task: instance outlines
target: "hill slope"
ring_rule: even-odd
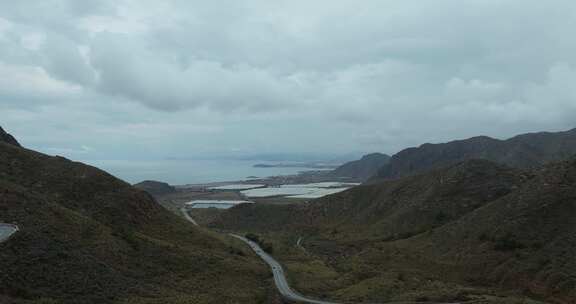
[[[330,175],[337,177],[351,178],[360,181],[364,181],[373,176],[378,172],[380,168],[387,164],[390,158],[388,155],[380,153],[374,153],[363,156],[360,160],[353,161],[346,163],[332,171]]]
[[[576,153],[576,128],[570,131],[553,133],[547,132],[520,135],[507,140],[499,140],[488,137],[477,137],[440,144],[425,144],[417,148],[406,149],[393,156],[388,164],[377,173],[374,179],[390,179],[419,173],[469,159],[485,159],[519,168],[527,168],[539,166],[548,162],[565,160]]]
[[[461,275],[467,279],[482,282],[496,282],[500,285],[517,288],[534,295],[543,295],[550,301],[558,303],[576,303],[576,261],[573,257],[576,253],[576,159],[566,162],[552,164],[536,171],[535,177],[530,179],[515,191],[494,201],[439,229],[432,235],[416,238],[410,241],[418,246],[421,251],[434,256],[439,261],[461,269]]]
[[[0,219],[5,222],[18,224],[20,230],[10,241],[0,244],[0,302],[5,303],[248,303],[266,303],[268,272],[264,266],[231,243],[207,232],[195,228],[161,207],[145,192],[138,190],[98,169],[58,157],[52,157],[0,142]]]
[[[552,303],[576,304],[576,264],[573,258],[576,250],[576,160],[558,163],[532,170],[515,169],[484,160],[470,160],[425,173],[371,185],[364,185],[314,201],[305,206],[241,206],[231,209],[212,225],[222,228],[255,232],[280,240],[292,240],[304,237],[306,250],[317,259],[311,265],[326,264],[348,281],[336,287],[325,286],[319,291],[350,300],[367,299],[373,302],[393,299],[402,288],[410,288],[412,294],[430,288],[432,294],[442,286],[468,286],[464,290],[480,286],[508,290],[543,298]],[[410,286],[410,282],[422,281],[422,286]],[[440,301],[453,301],[458,298],[436,298]],[[290,256],[285,260],[292,261],[297,258]]]
[[[21,146],[20,145],[16,139],[11,135],[4,131],[2,127],[0,127],[0,142],[2,142],[13,145],[17,146]]]

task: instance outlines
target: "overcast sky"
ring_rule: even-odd
[[[409,146],[483,134],[501,138],[524,132],[565,130],[576,127],[576,0],[213,0],[0,0],[0,124],[28,147],[77,159],[160,159],[168,157],[197,157],[260,154],[274,152],[335,153],[383,151],[391,154]]]

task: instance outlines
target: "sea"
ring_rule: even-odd
[[[197,184],[217,182],[245,180],[251,177],[256,177],[260,178],[272,176],[296,174],[303,171],[317,170],[318,169],[300,168],[281,168],[277,167],[263,168],[255,168],[254,164],[273,164],[278,162],[250,160],[146,160],[84,160],[83,162],[99,168],[106,171],[111,174],[132,184],[147,180],[155,180],[165,182],[174,185]]]

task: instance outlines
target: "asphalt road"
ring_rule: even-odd
[[[0,243],[7,241],[11,236],[19,230],[17,225],[7,224],[0,223]]]
[[[189,221],[196,226],[199,226],[197,222],[190,216],[186,208],[187,207],[183,207],[180,209],[183,214],[188,221]]]
[[[270,266],[274,277],[275,284],[281,295],[285,298],[289,300],[294,301],[305,303],[322,304],[339,304],[337,303],[318,300],[307,298],[299,294],[290,288],[283,270],[282,266],[272,257],[268,254],[256,243],[244,237],[234,234],[230,234],[231,236],[241,240],[248,244],[255,253]]]
[[[252,250],[264,261],[269,265],[273,274],[275,284],[279,292],[285,299],[299,303],[320,304],[343,304],[340,303],[318,300],[305,297],[290,288],[282,267],[273,257],[268,254],[256,243],[242,236],[234,234],[229,234],[229,235],[242,241],[249,245]],[[184,207],[181,210],[187,220],[197,226],[199,226],[193,218],[188,213]],[[462,303],[454,302],[440,303],[426,302],[426,304],[464,304]],[[399,304],[410,304],[410,302],[395,302]],[[297,242],[298,246],[301,242],[301,238]],[[394,302],[388,302],[388,304],[392,304]]]
[[[274,278],[275,284],[281,295],[288,300],[296,301],[304,303],[323,304],[338,304],[338,303],[322,301],[307,298],[294,291],[290,288],[281,265],[273,258],[262,250],[258,244],[243,237],[235,234],[230,234],[230,236],[241,240],[248,244],[260,258],[266,262],[271,268]],[[197,222],[190,216],[185,207],[180,209],[187,220],[198,227]]]

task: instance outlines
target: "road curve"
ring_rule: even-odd
[[[264,261],[269,265],[273,274],[275,284],[279,292],[284,299],[301,303],[316,304],[342,304],[344,303],[331,302],[307,298],[298,293],[290,288],[282,267],[273,257],[268,254],[256,243],[242,236],[230,233],[229,235],[244,242]],[[190,216],[185,208],[182,208],[181,211],[184,215],[186,219],[196,226],[199,226],[195,220]],[[462,303],[455,302],[449,303],[441,303],[427,302],[424,304],[464,304]],[[409,304],[415,302],[397,302],[395,303]],[[386,304],[391,304],[395,302],[389,302]],[[302,242],[300,238],[298,243]],[[423,302],[419,302],[418,304],[423,304]]]
[[[339,304],[337,303],[318,300],[307,298],[299,294],[290,288],[283,270],[282,266],[273,258],[268,254],[256,243],[244,237],[234,234],[229,235],[242,241],[248,244],[255,253],[270,266],[273,274],[275,283],[280,293],[285,299],[304,303],[321,304]]]
[[[0,223],[0,243],[2,243],[8,240],[14,234],[19,231],[19,230],[18,226],[12,224],[8,224]]]
[[[299,237],[296,243],[296,247],[300,248],[303,252],[307,253],[307,250],[303,247],[302,243],[303,239],[303,237]]]
[[[199,224],[190,216],[186,207],[182,207],[180,210],[183,214],[186,219],[190,222],[196,226],[199,226]]]
[[[258,244],[244,237],[234,234],[229,234],[229,235],[242,241],[248,244],[260,258],[266,262],[271,268],[274,278],[275,284],[281,295],[286,299],[305,303],[320,304],[340,304],[338,303],[322,301],[307,298],[294,291],[290,288],[281,265],[273,258],[262,250]],[[199,226],[195,220],[190,216],[185,207],[180,209],[180,210],[188,221],[197,226]]]

